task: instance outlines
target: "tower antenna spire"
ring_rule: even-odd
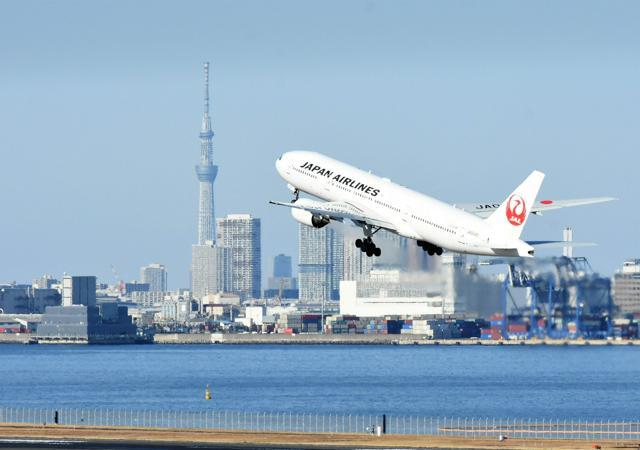
[[[204,65],[204,112],[207,116],[209,113],[209,62],[205,62]]]

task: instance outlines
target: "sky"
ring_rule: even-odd
[[[540,196],[551,198],[614,196],[617,202],[552,212],[528,221],[524,239],[561,239],[563,226],[573,226],[575,240],[598,243],[575,253],[588,257],[594,270],[609,276],[628,258],[640,257],[639,225],[640,63],[640,3],[632,1],[320,1],[62,1],[4,0],[0,5],[0,282],[29,282],[39,274],[92,274],[113,283],[112,264],[123,280],[139,279],[139,267],[156,261],[167,266],[170,288],[188,287],[191,246],[197,239],[198,185],[194,170],[199,158],[199,130],[202,111],[202,62],[211,61],[214,162],[221,167],[215,184],[216,216],[246,212],[262,219],[263,275],[270,273],[273,256],[281,252],[297,257],[297,226],[286,209],[267,204],[270,199],[288,200],[291,196],[273,163],[284,151],[302,149],[319,151],[448,202],[502,201],[534,168],[547,173]]]

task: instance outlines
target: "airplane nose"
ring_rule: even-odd
[[[285,164],[284,161],[284,154],[277,159],[275,163],[276,169],[281,176],[283,176],[283,172]]]

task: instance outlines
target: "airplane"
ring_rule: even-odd
[[[275,161],[276,169],[294,195],[291,202],[270,201],[271,204],[289,207],[295,220],[310,227],[321,228],[334,221],[341,222],[350,221],[362,228],[364,236],[355,241],[355,245],[369,257],[381,255],[382,251],[373,241],[375,234],[382,229],[416,241],[419,246],[430,255],[441,255],[445,251],[476,255],[532,258],[535,253],[534,247],[567,246],[565,241],[523,241],[520,236],[530,214],[540,215],[547,211],[568,207],[612,201],[612,197],[602,197],[566,200],[535,200],[545,176],[542,172],[534,171],[501,203],[491,202],[472,204],[448,204],[373,174],[319,153],[308,151],[292,151],[283,154]],[[300,198],[301,191],[320,199]]]

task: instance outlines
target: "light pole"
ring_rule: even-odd
[[[322,302],[321,305],[321,334],[325,334],[324,318],[325,316],[325,301],[327,294],[327,283],[323,282]]]

